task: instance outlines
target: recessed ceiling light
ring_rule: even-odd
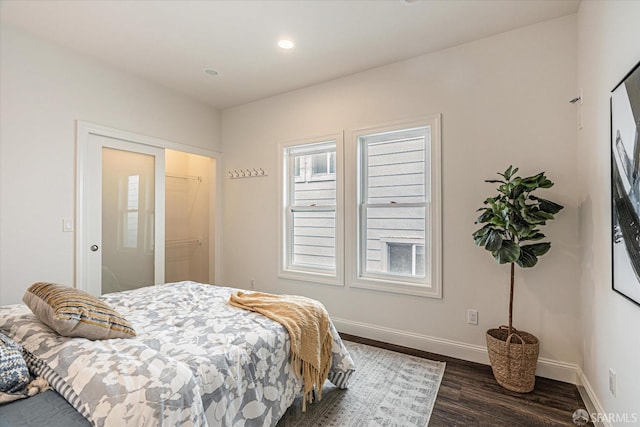
[[[278,46],[284,49],[291,49],[295,46],[294,45],[293,41],[287,39],[283,39],[278,42]]]
[[[212,76],[217,76],[219,74],[218,71],[217,71],[213,69],[208,68],[204,70],[205,73]]]

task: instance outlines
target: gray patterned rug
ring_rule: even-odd
[[[307,406],[305,413],[301,412],[301,403],[299,397],[278,423],[276,427],[303,427],[316,426],[321,427],[417,426],[425,427],[428,423],[444,371],[446,364],[352,342],[344,341],[356,365],[357,369],[347,390],[339,390],[327,381],[323,389],[323,397],[321,401]]]

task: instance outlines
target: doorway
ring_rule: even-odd
[[[76,252],[76,287],[95,295],[133,289],[173,281],[190,280],[213,284],[215,275],[215,258],[216,162],[215,153],[197,149],[186,148],[197,153],[182,151],[183,146],[165,141],[78,121],[77,159]]]
[[[165,157],[165,281],[170,282],[189,280],[204,283],[210,283],[210,227],[211,187],[212,164],[215,160],[204,156],[173,150],[166,149]]]

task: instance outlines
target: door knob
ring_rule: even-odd
[[[94,246],[93,244],[90,248],[90,250],[94,252],[98,251],[99,247],[99,246],[94,244]]]

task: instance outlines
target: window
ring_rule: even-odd
[[[118,226],[118,230],[119,237],[118,244],[120,249],[127,250],[135,250],[139,252],[152,252],[154,247],[154,214],[153,209],[148,208],[154,204],[152,196],[146,189],[145,182],[145,177],[140,175],[129,175],[121,179],[119,193],[120,218]]]
[[[317,179],[318,176],[322,177],[326,176],[326,179],[335,180],[334,174],[335,176],[336,151],[331,152],[316,154],[310,156],[311,164],[311,176]]]
[[[139,204],[139,193],[140,175],[132,175],[127,177],[126,190],[126,205],[123,232],[122,246],[126,248],[137,248],[138,244],[138,226]]]
[[[355,236],[349,236],[353,241],[354,264],[351,269],[351,286],[436,297],[441,296],[440,277],[441,241],[440,236],[439,145],[439,116],[421,121],[358,131],[353,133],[354,147],[352,156],[356,166],[356,177],[352,190],[356,200],[352,206]]]
[[[342,283],[342,236],[341,179],[336,170],[343,140],[336,138],[294,142],[281,145],[281,167],[283,187],[281,197],[281,221],[280,276],[333,284]]]
[[[279,277],[315,282],[432,297],[441,297],[440,116],[436,115],[418,120],[354,131],[349,141],[349,149],[343,154],[342,135],[279,143],[279,168],[281,186],[278,194],[279,206]],[[343,194],[343,171],[345,177]]]

